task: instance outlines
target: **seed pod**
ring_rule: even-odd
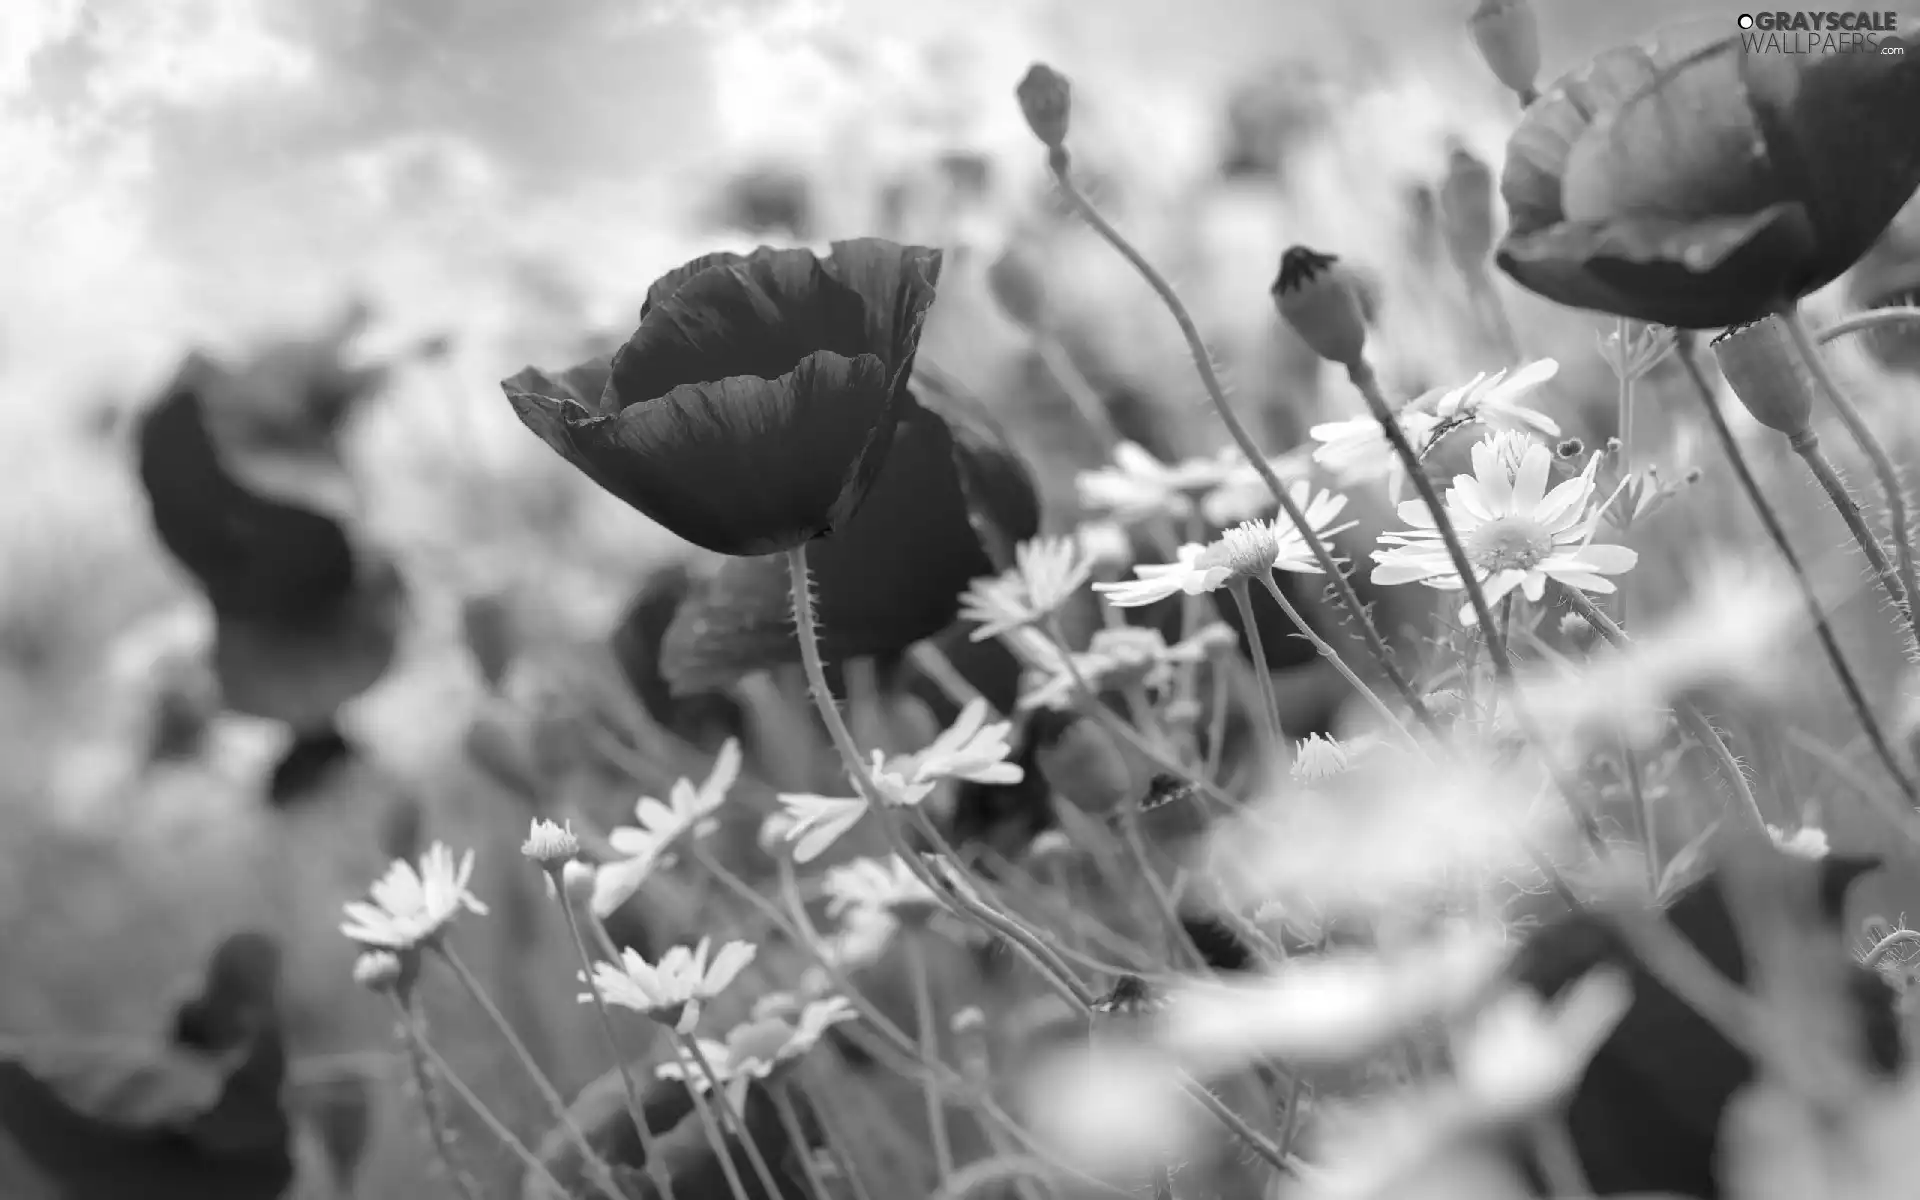
[[[1497,79],[1512,91],[1524,97],[1535,93],[1541,58],[1537,17],[1528,0],[1482,0],[1468,20],[1469,32],[1479,52]]]
[[[1366,323],[1360,296],[1350,274],[1336,257],[1295,245],[1284,253],[1271,292],[1280,315],[1311,349],[1328,361],[1350,368],[1363,362],[1366,338]]]
[[[1808,433],[1812,416],[1813,378],[1783,320],[1776,315],[1757,322],[1729,329],[1711,341],[1711,347],[1726,379],[1743,405],[1761,423],[1793,439]]]
[[[1046,64],[1034,63],[1017,86],[1016,95],[1024,117],[1038,139],[1051,150],[1064,152],[1071,114],[1071,86],[1067,78]]]

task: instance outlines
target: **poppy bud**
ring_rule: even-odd
[[[1469,32],[1482,57],[1498,80],[1525,100],[1535,95],[1541,59],[1537,18],[1528,0],[1482,0],[1468,20]]]
[[[1038,749],[1036,767],[1059,796],[1083,812],[1093,815],[1103,815],[1138,799],[1140,792],[1128,761],[1111,737],[1092,720],[1076,717],[1052,740]]]
[[[1285,251],[1271,293],[1281,316],[1310,349],[1328,361],[1351,368],[1363,362],[1366,334],[1362,307],[1351,277],[1335,256],[1318,253],[1299,245]]]
[[[1071,113],[1071,85],[1064,76],[1046,64],[1034,63],[1017,86],[1016,95],[1024,117],[1037,138],[1052,151],[1063,152]]]
[[[1757,421],[1791,438],[1800,439],[1808,433],[1812,417],[1813,378],[1782,319],[1774,315],[1760,321],[1728,329],[1709,344],[1735,395]]]
[[[1440,189],[1439,204],[1443,236],[1450,256],[1459,270],[1471,273],[1483,269],[1491,253],[1495,239],[1494,182],[1490,167],[1463,146],[1455,146],[1449,156],[1447,172]]]
[[[500,688],[516,654],[519,641],[514,612],[509,597],[496,591],[469,596],[463,603],[461,611],[462,633],[467,647],[487,686],[496,691]]]
[[[1016,243],[1009,247],[987,267],[986,278],[990,294],[1012,321],[1031,332],[1044,328],[1047,302],[1045,282],[1039,264],[1027,249]]]

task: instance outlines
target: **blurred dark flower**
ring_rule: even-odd
[[[1071,85],[1067,78],[1046,64],[1034,63],[1016,87],[1016,97],[1029,127],[1043,144],[1053,151],[1062,151],[1069,127],[1071,112]]]
[[[519,646],[520,634],[512,596],[504,591],[490,590],[470,595],[463,600],[461,608],[461,625],[463,640],[483,680],[489,689],[497,692],[505,680]]]
[[[1911,54],[1754,54],[1732,38],[1708,44],[1671,34],[1649,45],[1610,49],[1564,79],[1529,110],[1510,141],[1501,190],[1511,217],[1497,261],[1520,284],[1558,303],[1681,328],[1708,328],[1752,322],[1825,285],[1853,265],[1881,235],[1920,183],[1920,127],[1903,115],[1920,109],[1920,60]]]
[[[1915,195],[1873,249],[1862,259],[1853,276],[1849,290],[1854,303],[1862,309],[1920,305],[1920,193]],[[1886,367],[1920,373],[1920,323],[1904,322],[1866,331],[1859,335],[1864,348]]]
[[[212,954],[201,994],[181,1006],[164,1042],[123,1053],[95,1050],[43,1051],[0,1061],[0,1160],[28,1173],[25,1179],[8,1173],[9,1194],[52,1195],[67,1200],[279,1200],[293,1183],[292,1131],[281,1101],[287,1064],[276,1000],[280,969],[280,950],[264,935],[245,933],[227,938]]]
[[[563,457],[608,491],[689,542],[726,555],[772,554],[838,531],[857,513],[888,457],[927,310],[933,302],[941,252],[871,239],[835,243],[826,259],[806,250],[760,249],[745,257],[725,252],[696,259],[655,281],[642,305],[639,328],[605,367],[590,362],[558,378],[530,368],[501,383],[521,420]]]
[[[1005,314],[1016,324],[1030,331],[1041,331],[1047,327],[1047,290],[1045,278],[1033,247],[1017,241],[1008,246],[987,268],[986,276],[989,292]]]
[[[1310,61],[1295,59],[1273,64],[1233,90],[1227,101],[1225,146],[1219,173],[1226,179],[1279,179],[1284,171],[1288,153],[1325,124],[1330,108],[1325,71]]]
[[[1495,238],[1494,181],[1489,166],[1462,145],[1455,145],[1450,151],[1447,170],[1439,191],[1439,209],[1444,240],[1451,258],[1459,270],[1472,274],[1483,271],[1493,248]]]
[[[1502,84],[1523,97],[1533,92],[1541,61],[1537,18],[1529,0],[1482,0],[1469,18],[1468,27],[1473,41],[1492,72]]]
[[[1592,1060],[1566,1115],[1574,1146],[1595,1195],[1672,1194],[1715,1200],[1722,1194],[1716,1167],[1723,1116],[1732,1098],[1755,1077],[1755,1063],[1642,965],[1607,915],[1585,910],[1540,928],[1526,943],[1511,968],[1517,981],[1551,1000],[1600,965],[1622,966],[1631,973],[1636,998],[1632,1008]],[[1681,891],[1666,908],[1666,920],[1736,987],[1747,985],[1748,966],[1721,877],[1716,872]],[[1892,990],[1874,971],[1850,965],[1849,991],[1857,1009],[1861,1062],[1890,1078],[1904,1061]],[[1860,874],[1878,867],[1878,860],[1835,856],[1819,863],[1822,912],[1814,915],[1844,944],[1842,907],[1848,887]]]
[[[736,230],[755,237],[773,235],[804,241],[812,238],[814,225],[814,202],[811,183],[805,174],[794,168],[782,166],[759,166],[741,172],[727,181],[719,195],[714,216],[720,227]]]
[[[1356,281],[1337,257],[1294,245],[1283,254],[1271,294],[1282,318],[1312,350],[1327,360],[1346,367],[1363,361],[1367,321],[1361,293]]]
[[[1124,753],[1116,741],[1096,720],[1071,713],[1051,714],[1050,728],[1038,729],[1036,766],[1056,795],[1085,813],[1104,816],[1138,802],[1146,787],[1137,762]]]
[[[1757,421],[1791,438],[1806,434],[1811,424],[1814,380],[1781,316],[1770,316],[1755,323],[1733,327],[1712,340],[1711,347],[1725,377],[1737,397]]]
[[[674,563],[652,572],[629,603],[613,631],[610,643],[616,666],[653,721],[698,748],[715,753],[728,738],[745,738],[748,724],[744,708],[730,696],[718,692],[676,697],[663,671],[662,653],[665,639],[681,607],[695,591],[696,577],[687,563]]]
[[[835,534],[810,546],[808,558],[817,597],[822,655],[831,662],[891,654],[942,631],[957,618],[961,592],[974,578],[995,573],[1012,560],[1013,546],[1037,534],[1040,516],[1032,476],[1002,430],[977,400],[923,368],[910,395],[899,403],[893,449],[877,476],[867,504]],[[679,609],[662,645],[662,672],[677,695],[725,686],[747,672],[799,660],[799,645],[793,634],[787,565],[779,555],[725,561]]]
[[[391,560],[353,534],[354,485],[338,452],[340,424],[379,377],[339,365],[340,341],[274,346],[232,368],[193,354],[138,425],[138,466],[157,535],[209,598],[216,617],[214,663],[228,707],[304,729],[327,726],[339,707],[377,682],[392,662],[404,607],[404,586]]]
[[[649,1079],[642,1085],[641,1110],[664,1165],[675,1200],[733,1200],[722,1162],[707,1138],[689,1090],[678,1080]],[[598,1155],[612,1167],[624,1190],[639,1200],[655,1200],[660,1195],[646,1169],[646,1153],[626,1105],[623,1085],[617,1067],[583,1087],[569,1108],[569,1114]],[[807,1149],[794,1146],[765,1087],[755,1084],[746,1092],[745,1123],[780,1187],[780,1197],[768,1197],[741,1142],[729,1131],[723,1139],[749,1200],[809,1200],[797,1157]],[[593,1200],[601,1195],[586,1170],[578,1145],[565,1128],[554,1128],[535,1150],[540,1161],[565,1189],[568,1200]],[[559,1200],[548,1186],[530,1176],[523,1185],[523,1200]],[[635,1063],[633,1071],[646,1071],[646,1063]]]

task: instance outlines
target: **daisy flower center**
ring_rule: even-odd
[[[1524,518],[1510,517],[1484,523],[1465,537],[1467,554],[1477,566],[1489,572],[1509,570],[1529,570],[1552,553],[1554,546],[1552,535],[1535,522]]]

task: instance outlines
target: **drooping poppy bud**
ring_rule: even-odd
[[[1007,316],[1022,328],[1032,331],[1044,329],[1047,323],[1047,291],[1044,276],[1031,250],[1015,242],[988,266],[986,275],[989,292]]]
[[[1449,154],[1447,171],[1439,191],[1439,205],[1443,235],[1450,257],[1459,270],[1473,274],[1485,269],[1495,241],[1494,180],[1489,166],[1464,146],[1456,145]]]
[[[1754,323],[1731,328],[1710,343],[1722,371],[1739,401],[1759,422],[1795,440],[1804,436],[1811,426],[1814,379],[1781,317],[1771,316]]]
[[[940,251],[861,238],[835,244],[825,259],[805,250],[758,249],[747,257],[723,252],[694,260],[654,282],[642,307],[639,328],[607,364],[589,363],[557,378],[529,368],[501,384],[524,424],[597,484],[685,540],[724,555],[774,554],[842,529],[858,513],[887,459],[941,265]]]
[[[1510,141],[1501,190],[1511,217],[1496,260],[1522,286],[1559,303],[1688,330],[1743,325],[1779,310],[1841,275],[1871,247],[1920,184],[1920,128],[1905,115],[1920,109],[1920,61],[1915,54],[1777,54],[1748,52],[1739,40],[1671,32],[1649,44],[1610,49],[1557,83],[1527,113]]]
[[[1502,84],[1523,98],[1529,98],[1534,94],[1541,61],[1538,22],[1529,0],[1482,0],[1469,18],[1468,28],[1476,47],[1493,74]]]
[[[1071,85],[1067,78],[1046,64],[1034,63],[1017,86],[1016,95],[1022,112],[1030,128],[1039,140],[1052,151],[1062,151],[1069,128],[1071,112]]]
[[[1337,257],[1294,245],[1284,253],[1271,293],[1280,315],[1313,351],[1328,361],[1350,368],[1363,362],[1367,329],[1361,301],[1353,279]]]

